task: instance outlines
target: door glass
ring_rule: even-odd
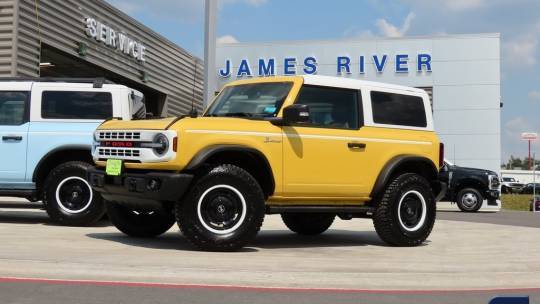
[[[29,94],[26,92],[14,92],[0,91],[0,125],[9,125],[16,126],[25,123],[26,117],[26,106]]]
[[[310,111],[310,121],[306,126],[342,129],[359,129],[359,104],[358,99],[359,95],[359,91],[326,87],[304,86],[301,91],[296,103],[308,106]]]

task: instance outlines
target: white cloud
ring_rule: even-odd
[[[487,2],[484,0],[444,0],[446,7],[453,10],[460,11],[474,9],[482,7]]]
[[[529,100],[533,102],[540,102],[540,91],[538,90],[533,90],[529,92],[528,95]]]
[[[533,66],[537,63],[537,59],[538,47],[539,39],[538,34],[531,33],[503,43],[503,54],[504,52],[503,60],[512,67],[522,67]]]
[[[225,35],[218,38],[217,39],[217,43],[220,44],[230,44],[239,43],[239,40],[233,36],[231,35]]]
[[[387,37],[402,37],[407,34],[410,29],[412,22],[416,16],[415,13],[411,12],[406,17],[403,24],[400,28],[390,23],[384,19],[377,19],[376,24],[381,34]]]
[[[506,122],[504,126],[504,130],[506,135],[510,137],[515,139],[519,139],[521,135],[521,133],[525,132],[529,132],[533,129],[531,125],[527,119],[523,117],[516,117]]]
[[[231,3],[244,3],[253,6],[260,6],[265,4],[269,1],[267,0],[221,0],[219,1],[226,4]]]

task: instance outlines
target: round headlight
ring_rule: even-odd
[[[157,144],[155,148],[153,149],[156,154],[160,156],[161,156],[167,153],[169,146],[169,141],[166,135],[162,134],[157,134],[154,139],[154,143]]]

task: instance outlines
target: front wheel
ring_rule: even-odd
[[[397,177],[386,186],[380,200],[377,205],[373,218],[375,229],[382,240],[391,245],[398,246],[417,246],[423,243],[430,234],[434,225],[436,216],[436,208],[435,199],[432,190],[428,181],[420,175],[411,173],[407,173]]]
[[[93,224],[103,217],[105,212],[105,208],[103,200],[98,193],[94,192],[91,186],[86,180],[86,174],[87,170],[90,166],[88,163],[79,161],[71,161],[59,165],[50,172],[45,181],[43,187],[44,191],[43,200],[46,211],[52,220],[61,224],[75,226],[84,226]]]
[[[483,198],[480,192],[473,188],[466,188],[458,192],[457,199],[457,204],[459,209],[464,212],[477,212],[481,207],[483,202]]]
[[[106,202],[108,217],[116,228],[125,234],[130,236],[143,238],[156,237],[166,232],[174,225],[175,221],[173,213],[162,209],[158,210],[138,210],[112,202]]]
[[[263,223],[265,212],[265,202],[263,192],[257,181],[246,171],[236,166],[230,165],[221,165],[216,167],[196,181],[185,198],[177,203],[176,210],[176,216],[179,227],[186,238],[193,244],[202,250],[213,251],[232,251],[240,249],[255,237]]]
[[[317,235],[322,233],[329,229],[333,222],[335,218],[335,214],[313,213],[285,213],[281,215],[281,216],[284,223],[290,230],[298,234],[303,235]]]

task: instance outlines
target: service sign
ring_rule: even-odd
[[[536,133],[531,132],[521,133],[521,138],[524,140],[531,140],[533,141],[538,139],[538,134]]]
[[[125,54],[133,58],[142,63],[145,62],[146,48],[142,42],[133,39],[126,34],[114,29],[111,27],[88,16],[85,20],[86,27],[85,32],[87,36],[96,40],[96,41]]]

